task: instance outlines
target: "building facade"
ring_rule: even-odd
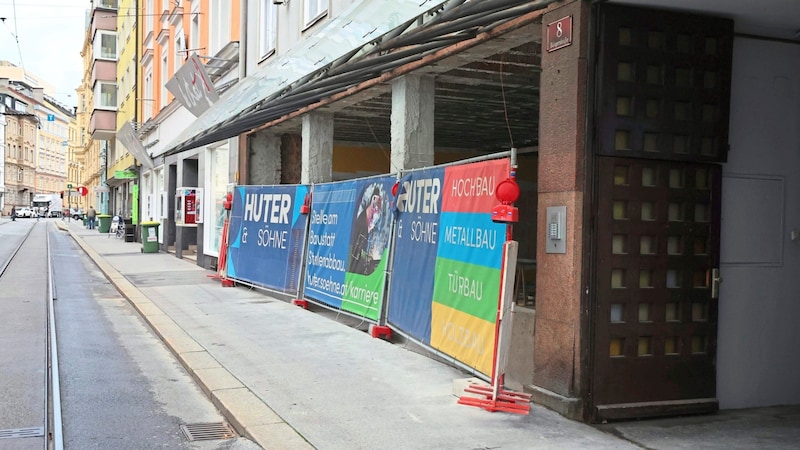
[[[74,111],[51,96],[52,87],[34,75],[27,72],[3,60],[0,64],[0,77],[8,76],[6,84],[9,93],[19,105],[25,105],[26,111],[34,114],[39,122],[35,152],[34,193],[43,194],[58,194],[67,190],[67,171],[69,131],[70,125],[74,120]]]
[[[184,73],[198,81],[203,78],[210,91],[225,90],[239,79],[240,35],[241,14],[238,1],[187,1],[182,3],[148,2],[142,5],[142,16],[146,18],[141,29],[140,65],[142,69],[139,94],[142,99],[140,113],[143,123],[137,134],[149,156],[142,172],[142,218],[159,222],[159,241],[164,250],[195,260],[201,265],[209,268],[218,254],[219,233],[206,233],[206,223],[179,225],[174,220],[175,196],[178,189],[203,187],[208,179],[213,185],[206,198],[215,199],[216,209],[221,210],[222,198],[231,176],[229,168],[230,147],[237,145],[236,140],[224,141],[210,147],[171,158],[159,157],[167,145],[195,119],[194,112],[183,103],[189,97],[180,95],[186,88],[176,86]]]
[[[115,155],[116,119],[118,105],[117,86],[118,39],[117,32],[117,1],[95,0],[87,14],[86,31],[81,55],[84,62],[84,77],[78,90],[79,103],[76,115],[81,128],[86,130],[82,148],[78,155],[78,163],[83,165],[81,184],[88,189],[87,201],[95,207],[98,212],[108,214],[113,212],[109,197],[109,187],[106,182],[110,155]]]
[[[134,222],[138,222],[138,172],[134,158],[119,138],[121,128],[127,123],[138,124],[136,114],[138,101],[142,100],[136,96],[138,65],[136,58],[138,41],[137,36],[137,0],[126,0],[117,2],[106,2],[107,6],[118,9],[116,32],[117,51],[116,80],[116,108],[115,139],[109,146],[108,169],[106,175],[106,182],[110,190],[110,211]]]
[[[7,108],[4,114],[5,124],[5,139],[4,170],[5,174],[4,215],[9,215],[12,207],[30,207],[32,202],[35,189],[36,155],[36,146],[39,122],[35,114]]]
[[[794,275],[800,267],[797,197],[799,141],[797,137],[800,47],[796,34],[797,2],[770,0],[764,9],[778,14],[753,11],[745,1],[729,1],[724,10],[711,1],[445,1],[427,2],[362,0],[265,2],[146,2],[142,7],[139,90],[142,127],[136,130],[153,168],[141,171],[143,217],[159,221],[161,248],[214,268],[220,233],[216,220],[227,185],[317,183],[429,166],[518,148],[521,220],[513,229],[524,263],[517,272],[525,290],[515,318],[507,384],[531,393],[535,401],[576,419],[596,421],[800,403],[793,344],[800,336],[789,320],[800,312],[793,298],[800,288]],[[203,90],[208,105],[194,112],[165,88],[194,51],[215,89]],[[187,227],[176,218],[175,195],[179,188],[203,188],[203,221]]]

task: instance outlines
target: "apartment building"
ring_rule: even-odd
[[[148,1],[141,4],[142,24],[140,31],[140,108],[141,126],[137,131],[146,155],[141,178],[143,219],[160,222],[159,241],[164,249],[195,260],[207,268],[218,255],[221,220],[212,232],[205,232],[202,224],[176,224],[174,218],[175,196],[178,189],[183,187],[196,188],[205,185],[207,202],[212,202],[208,215],[213,224],[221,214],[222,197],[231,177],[229,168],[230,148],[237,146],[236,139],[221,141],[212,146],[171,158],[158,158],[167,144],[194,121],[203,109],[197,102],[186,106],[182,102],[196,97],[185,95],[187,83],[195,88],[202,84],[207,95],[215,96],[237,82],[239,75],[241,10],[239,1],[190,1],[176,2]]]
[[[76,113],[76,119],[80,133],[81,145],[77,153],[78,165],[82,167],[80,185],[87,186],[88,194],[84,200],[95,207],[99,213],[112,213],[109,199],[108,172],[108,158],[115,155],[118,99],[117,92],[117,69],[118,51],[117,28],[117,2],[113,0],[94,0],[87,14],[85,36],[81,53],[84,71],[83,78],[77,92],[79,102]]]
[[[81,132],[81,128],[85,129],[86,122],[79,125],[76,112],[74,119],[70,121],[68,132],[69,136],[67,143],[66,185],[83,186],[81,182],[84,165],[78,160],[78,155],[82,153],[83,147],[82,142],[85,138],[85,134]],[[89,202],[88,196],[78,196],[71,199],[76,208],[86,211],[90,205],[95,204]],[[76,106],[75,111],[78,111]]]
[[[35,190],[36,156],[36,144],[38,140],[39,121],[36,115],[30,111],[31,105],[19,98],[15,91],[8,88],[8,80],[4,79],[0,81],[0,100],[2,100],[2,116],[0,123],[3,127],[3,161],[2,165],[3,179],[2,206],[3,215],[9,215],[12,208],[27,207],[31,206]]]
[[[20,68],[6,61],[0,61],[0,77],[7,80],[6,86],[13,92],[13,96],[28,108],[27,111],[35,115],[39,123],[35,153],[34,194],[55,194],[68,189],[67,177],[69,128],[74,119],[74,110],[54,99],[52,86],[33,74],[27,73]]]
[[[113,144],[109,144],[108,166],[106,182],[110,190],[110,211],[134,222],[138,222],[139,193],[138,189],[139,177],[136,161],[120,137],[127,131],[123,126],[139,127],[136,115],[138,103],[145,100],[136,96],[138,65],[137,56],[138,52],[137,27],[137,0],[123,0],[116,2],[105,2],[105,6],[117,8],[116,41],[117,49],[116,62],[116,100],[117,104],[115,128],[116,132]]]

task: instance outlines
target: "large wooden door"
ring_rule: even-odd
[[[715,410],[715,359],[717,320],[717,305],[715,280],[719,259],[720,169],[718,165],[607,157],[599,157],[595,298],[594,368],[591,394],[597,420]]]
[[[604,4],[599,7],[599,43],[597,50],[596,157],[593,262],[593,279],[590,389],[591,419],[601,420],[717,410],[715,361],[717,325],[716,277],[719,259],[721,165],[727,159],[733,22],[723,19]]]

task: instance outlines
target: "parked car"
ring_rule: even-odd
[[[78,220],[82,220],[84,216],[84,211],[81,209],[72,209],[69,214],[69,216],[73,219]]]
[[[36,213],[29,208],[27,207],[24,207],[16,209],[16,216],[20,218],[29,218],[36,217]]]

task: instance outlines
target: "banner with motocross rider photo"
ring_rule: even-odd
[[[491,210],[499,203],[495,196],[495,187],[509,176],[510,159],[499,159],[467,164],[432,168],[408,172],[400,180],[397,193],[393,267],[403,267],[402,271],[394,270],[390,283],[387,320],[390,326],[486,375],[491,375],[495,338],[495,326],[500,291],[503,244],[505,240],[506,225],[492,222]]]
[[[384,296],[385,276],[391,232],[391,188],[396,180],[391,177],[385,176],[314,185],[309,220],[308,246],[304,287],[304,297],[336,309],[377,321],[380,315]]]
[[[300,213],[308,190],[308,185],[271,185],[269,186],[235,186],[233,193],[233,203],[230,217],[226,272],[227,277],[244,283],[287,294],[297,295],[299,291],[307,216]]]

